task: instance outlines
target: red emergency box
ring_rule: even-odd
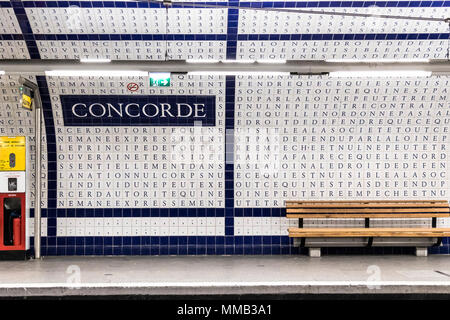
[[[27,225],[27,217],[29,217],[29,201],[28,197],[26,164],[27,160],[26,153],[26,136],[16,137],[0,136],[0,259],[25,259],[29,257],[29,248],[30,244]]]
[[[4,252],[7,251],[12,254],[16,253],[20,255],[26,250],[26,241],[25,243],[26,228],[25,193],[0,193],[0,252]]]

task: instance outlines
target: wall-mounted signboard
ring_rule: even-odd
[[[26,141],[24,136],[16,137],[4,137],[0,137],[0,171],[25,171],[26,161],[25,155],[26,151]]]
[[[193,126],[197,124],[201,124],[201,126],[215,126],[216,120],[216,96],[196,95],[197,96],[183,95],[110,95],[106,96],[92,95],[60,95],[60,99],[63,113],[65,126]]]
[[[33,96],[33,91],[29,88],[28,87],[23,85],[19,89],[20,93],[21,103],[22,108],[24,108],[28,110],[32,110]]]
[[[149,73],[150,85],[152,87],[169,87],[171,83],[171,74],[169,73]]]

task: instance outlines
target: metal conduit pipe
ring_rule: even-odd
[[[407,70],[424,71],[430,71],[437,75],[441,75],[450,74],[450,60],[432,60],[428,62],[340,62],[315,61],[303,60],[299,61],[293,60],[281,64],[275,63],[261,63],[257,62],[251,63],[218,62],[212,63],[189,63],[185,61],[134,61],[116,60],[109,63],[83,63],[78,60],[0,60],[0,69],[10,74],[36,74],[44,75],[46,71],[66,70],[69,71],[85,70],[102,71],[115,71],[128,70],[148,72],[166,72],[183,73],[196,71],[205,72],[211,72],[215,71],[224,72],[288,72],[296,74],[320,74],[338,71],[403,71]]]
[[[33,90],[34,96],[34,101],[33,105],[34,109],[35,121],[35,194],[34,217],[34,248],[35,258],[40,260],[41,256],[41,180],[42,176],[41,171],[41,136],[42,128],[41,130],[42,120],[42,102],[38,85],[26,79],[21,77],[19,83],[28,87]]]

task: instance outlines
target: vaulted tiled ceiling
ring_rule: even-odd
[[[105,58],[116,60],[174,60],[197,59],[261,59],[314,60],[351,58],[355,59],[376,58],[420,58],[443,59],[448,58],[449,26],[446,22],[378,18],[377,15],[412,16],[443,18],[450,18],[450,1],[264,1],[208,1],[174,4],[167,10],[162,3],[142,1],[0,1],[0,59],[60,59]],[[273,11],[274,8],[359,13],[371,14],[372,17],[337,16]],[[239,10],[226,8],[226,6],[240,6]]]

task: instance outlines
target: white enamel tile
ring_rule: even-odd
[[[5,41],[0,41],[0,59],[28,59],[30,58],[27,47],[25,41],[18,41],[9,40]]]
[[[75,6],[70,6],[66,8],[25,8],[34,33],[39,34],[162,34],[166,33],[173,34],[225,34],[227,30],[227,9],[200,9],[172,8],[167,11],[163,8],[82,8]]]
[[[104,58],[114,60],[164,60],[168,59],[173,60],[204,59],[226,59],[226,41],[115,41],[37,41],[37,45],[42,59],[99,59]],[[0,55],[2,50],[0,45]]]
[[[304,60],[347,59],[446,59],[448,40],[336,40],[312,40],[308,41],[294,40],[286,40],[284,41],[238,41],[237,50],[237,59],[243,60],[248,59],[252,60],[267,59]]]
[[[27,8],[25,9],[34,33],[39,34],[146,34],[144,33],[153,34],[164,33],[166,28],[165,13],[165,9],[131,8],[82,8],[75,6],[71,6],[66,8]]]
[[[185,8],[171,8],[167,11],[169,12],[167,19],[167,33],[172,34],[227,34],[227,17],[228,9],[214,9],[206,8],[202,9],[192,8],[187,9]]]
[[[22,33],[18,22],[15,14],[13,8],[0,8],[0,34],[20,34]]]
[[[286,77],[262,78],[257,81],[243,77],[237,80],[235,149],[235,198],[237,207],[282,207],[285,199],[347,199],[351,198],[372,199],[448,198],[448,143],[445,121],[449,122],[446,95],[449,77],[407,80],[403,79],[363,79],[332,79],[316,77]],[[398,95],[403,97],[405,103],[398,101]],[[420,102],[415,99],[420,91]],[[434,132],[430,131],[429,126],[434,127]],[[433,91],[428,89],[431,84]]]
[[[145,217],[143,218],[75,218],[76,221],[82,221],[84,226],[79,225],[74,227],[70,221],[73,218],[57,218],[57,236],[171,236],[206,235],[217,236],[224,235],[224,218],[215,218],[211,217],[201,218],[157,218]],[[195,225],[200,225],[199,219],[207,221],[208,227],[203,229],[196,226],[187,227],[185,223],[187,219],[193,220]],[[130,224],[137,219],[144,223],[140,226],[131,227]],[[155,227],[148,227],[144,225],[152,225]],[[111,224],[111,228],[106,226]],[[94,226],[91,225],[93,220]],[[100,226],[101,222],[104,225]]]
[[[234,228],[234,236],[245,236],[268,235],[278,235],[283,236],[288,235],[288,228],[298,226],[298,221],[294,220],[289,220],[284,217],[236,217],[234,220],[235,225]]]
[[[442,18],[447,18],[450,8],[446,7],[432,8],[396,8],[371,6],[373,7],[355,8],[325,8],[329,12],[342,12],[366,14],[373,15],[373,17],[343,16],[324,15],[304,13],[281,13],[277,11],[247,10],[240,10],[239,21],[239,33],[246,34],[322,34],[331,33],[348,34],[359,33],[363,34],[368,33],[443,33],[448,32],[448,26],[443,22],[433,22],[417,20],[395,19],[378,18],[377,15],[405,16],[412,16]],[[324,11],[324,9],[312,8],[307,9],[311,11]]]
[[[46,237],[47,235],[47,218],[41,218],[41,235],[42,237]],[[35,236],[34,235],[34,219],[32,218],[30,219],[28,219],[28,235],[31,237]]]

